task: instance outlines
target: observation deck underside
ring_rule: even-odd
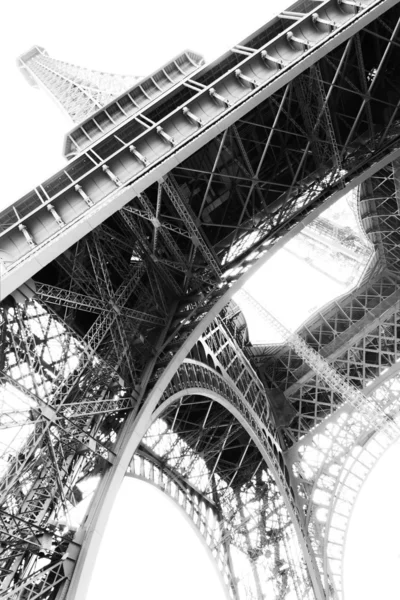
[[[399,227],[400,101],[400,6],[394,2],[328,2],[299,2],[213,64],[203,67],[201,58],[187,52],[162,93],[148,91],[143,107],[128,91],[98,110],[104,125],[101,136],[93,114],[68,135],[67,154],[76,154],[64,169],[0,214],[0,256],[3,279],[0,366],[5,391],[17,390],[29,399],[28,407],[7,412],[9,422],[27,432],[18,446],[7,445],[2,455],[0,491],[5,513],[14,515],[16,556],[0,547],[0,577],[15,592],[33,549],[18,546],[18,530],[29,512],[36,546],[55,510],[58,515],[78,498],[77,480],[96,473],[110,473],[120,467],[128,428],[138,424],[144,440],[139,450],[181,488],[185,478],[207,502],[212,502],[222,528],[218,546],[224,569],[229,563],[229,543],[248,555],[254,579],[251,594],[263,594],[256,562],[268,571],[272,560],[280,583],[274,593],[285,594],[290,588],[305,598],[312,598],[310,583],[319,599],[342,593],[340,573],[330,571],[323,542],[317,542],[310,509],[301,515],[318,476],[290,472],[304,444],[340,412],[342,400],[291,350],[251,347],[243,317],[229,297],[257,264],[321,213],[322,209],[359,185],[358,209],[362,225],[375,248],[375,257],[359,286],[309,320],[298,334],[358,388],[371,395],[379,383],[396,376],[400,357]],[[72,570],[61,575],[60,560],[71,538],[58,532],[57,569],[44,598],[56,598],[57,584],[71,577]],[[296,531],[302,540],[307,566],[291,558]],[[223,401],[223,380],[237,401],[237,420]],[[232,597],[239,599],[244,589],[228,577]],[[358,444],[366,431],[357,429],[351,441]],[[272,292],[277,282],[265,281],[265,289]],[[37,453],[39,447],[50,456],[48,461]],[[17,304],[25,296],[30,298],[25,305]],[[274,547],[272,559],[265,551]]]

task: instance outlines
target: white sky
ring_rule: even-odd
[[[210,61],[261,26],[270,16],[289,5],[288,0],[249,0],[245,2],[206,0],[190,3],[184,0],[143,2],[76,0],[60,3],[48,0],[6,2],[2,9],[3,27],[0,56],[3,85],[0,103],[2,118],[2,190],[0,210],[13,202],[62,166],[64,161],[61,154],[64,135],[73,125],[44,94],[29,86],[16,67],[15,58],[35,44],[43,46],[53,57],[90,68],[117,73],[144,75],[154,70],[187,47],[202,54]],[[145,600],[164,598],[184,599],[223,598],[219,583],[202,547],[187,524],[174,514],[177,510],[154,489],[146,490],[144,483],[128,481],[124,486],[109,527],[115,536],[104,540],[89,600],[139,597]],[[375,518],[373,530],[379,530],[381,512],[376,506],[388,506],[384,494],[395,493],[384,489],[390,473],[396,472],[397,465],[395,461],[383,470],[382,481],[371,491],[365,486],[365,505],[359,514],[360,528],[367,530],[366,517]],[[374,559],[383,549],[393,550],[386,538],[376,548],[371,531],[365,540],[352,542],[354,547],[350,572],[357,563],[360,543],[372,559],[367,581],[380,581],[381,573],[375,577]],[[283,271],[293,285],[283,293],[287,300],[294,296],[299,303],[299,290],[304,288],[293,263]],[[377,600],[378,592],[371,593],[372,584],[361,593],[349,584],[349,593],[345,600]],[[381,596],[388,600],[399,597],[398,583]],[[400,526],[396,523],[388,526],[391,539],[399,539]],[[176,587],[183,570],[188,574],[181,590]],[[395,561],[386,563],[399,573],[398,546]],[[283,278],[280,268],[275,275],[278,289]],[[389,517],[397,511],[394,505],[385,512]],[[123,586],[116,590],[116,582]],[[397,487],[395,499],[400,496]]]
[[[344,565],[344,584],[346,592],[346,600],[400,600],[400,518],[399,504],[400,494],[399,458],[400,450],[398,442],[386,452],[361,489],[349,527]]]
[[[95,567],[87,600],[134,598],[142,600],[164,599],[185,600],[226,599],[225,592],[213,563],[209,559],[208,551],[184,513],[171,499],[158,489],[142,481],[126,478],[123,484],[107,527]],[[113,577],[109,576],[111,570]]]
[[[347,286],[331,279],[329,275],[316,272],[314,268],[300,258],[287,251],[285,246],[271,258],[261,270],[250,279],[245,288],[259,303],[263,305],[290,331],[296,330],[313,312],[326,304],[331,300],[347,291]],[[253,344],[274,343],[279,343],[283,341],[281,336],[264,322],[260,322],[258,314],[250,311],[248,307],[243,306],[248,327],[250,339]],[[312,291],[312,295],[303,292],[308,286]],[[241,306],[240,297],[233,299]],[[293,245],[292,241],[286,245],[290,249]]]

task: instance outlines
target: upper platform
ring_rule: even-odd
[[[144,108],[153,105],[156,101],[160,102],[166,93],[170,93],[178,84],[191,75],[205,63],[203,57],[191,51],[187,50],[170,61],[150,75],[143,78],[138,83],[92,114],[77,126],[72,129],[65,137],[63,153],[66,158],[70,159],[93,145],[106,134],[121,126],[126,121],[130,120],[142,112]]]

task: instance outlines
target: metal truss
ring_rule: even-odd
[[[394,274],[398,274],[400,267],[400,258],[398,246],[399,241],[396,232],[399,223],[398,204],[399,193],[398,180],[396,176],[398,165],[398,160],[382,171],[376,176],[371,178],[362,187],[360,201],[360,215],[362,219],[364,228],[369,237],[378,249],[381,259],[385,264],[387,269]]]
[[[344,538],[351,510],[358,492],[366,476],[384,450],[400,437],[400,427],[395,418],[399,419],[399,401],[394,391],[398,389],[399,379],[387,386],[380,386],[368,397],[343,377],[319,354],[304,342],[300,336],[289,331],[248,293],[242,290],[241,297],[258,312],[261,318],[271,325],[284,337],[285,341],[295,352],[328,386],[330,390],[340,396],[344,409],[329,422],[325,421],[318,431],[309,432],[310,440],[304,441],[297,448],[297,461],[292,464],[293,471],[300,482],[299,491],[308,505],[308,529],[312,540],[317,563],[325,579],[325,589],[331,590],[337,598],[342,598],[341,562],[343,555]],[[373,443],[369,442],[374,437]]]
[[[284,546],[285,540],[292,548],[296,538],[290,506],[299,514],[292,496],[288,504],[288,485],[284,475],[278,485],[276,474],[270,474],[251,438],[261,436],[268,447],[263,429],[257,424],[258,418],[246,401],[240,400],[239,391],[215,370],[194,360],[187,359],[173,379],[155,415],[158,419],[145,437],[145,444],[151,444],[156,452],[162,452],[163,460],[182,472],[187,480],[202,490],[205,495],[214,498],[217,490],[226,530],[225,540],[248,558],[243,582],[239,576],[238,588],[240,597],[253,597],[261,599],[273,580],[277,587],[273,592],[286,593],[289,589],[296,590],[307,598],[311,591],[311,585],[306,574]],[[281,470],[276,455],[270,450],[269,461],[273,470]],[[231,415],[219,406],[220,401],[237,412],[238,422],[233,421]],[[282,553],[282,572],[277,570],[273,558],[278,559]],[[182,430],[183,419],[185,431],[177,436],[174,430]],[[246,590],[251,581],[252,594],[248,595]],[[203,420],[199,423],[199,411],[203,414]],[[250,439],[244,429],[251,430]],[[265,494],[260,494],[260,486],[265,490]],[[282,489],[287,491],[282,498]]]
[[[372,279],[363,283],[339,302],[335,301],[300,330],[301,337],[313,348],[332,364],[337,371],[347,378],[357,387],[365,390],[383,371],[396,363],[398,356],[397,332],[398,309],[398,278],[386,271],[379,270]],[[295,352],[284,347],[277,352],[276,356],[264,361],[263,371],[266,380],[283,391],[298,412],[299,417],[285,432],[288,444],[292,444],[335,410],[341,402],[334,392],[319,379],[315,377],[315,372],[302,362]],[[259,354],[257,361],[262,361]]]
[[[65,554],[73,533],[68,526],[69,507],[75,503],[76,483],[79,477],[99,459],[105,463],[112,458],[112,453],[107,447],[107,441],[95,425],[99,414],[114,414],[123,407],[101,390],[101,375],[97,372],[97,384],[91,380],[87,362],[81,372],[81,380],[75,382],[75,394],[79,394],[89,385],[86,402],[75,411],[68,404],[68,395],[63,393],[64,382],[68,384],[71,359],[76,359],[82,349],[76,338],[45,310],[33,303],[23,309],[16,307],[7,311],[3,324],[6,358],[2,366],[3,385],[2,390],[2,403],[13,407],[13,413],[6,413],[3,428],[1,459],[2,480],[0,490],[4,517],[2,532],[10,542],[2,544],[0,560],[2,591],[7,591],[12,582],[13,595],[20,586],[20,579],[25,581],[24,586],[29,592],[49,590],[49,582],[65,580],[65,571],[61,560],[65,561]],[[57,395],[57,380],[61,385]]]
[[[386,449],[398,439],[399,423],[399,409],[398,396],[399,380],[398,376],[389,376],[367,395],[369,402],[383,410],[385,415],[383,423],[378,418],[376,425],[371,427],[362,410],[356,411],[348,402],[303,441],[291,449],[288,454],[303,494],[309,499],[307,520],[310,533],[320,538],[319,561],[323,569],[326,586],[330,580],[333,584],[334,597],[343,598],[343,558],[349,521],[359,492],[368,475]]]
[[[359,491],[368,474],[384,451],[397,437],[397,429],[393,429],[392,419],[398,420],[398,359],[397,328],[399,303],[397,277],[386,271],[380,270],[371,281],[367,281],[339,303],[335,302],[301,331],[302,337],[323,356],[350,382],[363,391],[382,412],[370,423],[361,410],[355,410],[350,403],[341,404],[341,399],[314,369],[308,370],[297,352],[290,354],[290,362],[286,364],[286,379],[279,383],[276,371],[273,377],[293,405],[298,407],[298,417],[283,431],[287,441],[295,444],[285,453],[298,479],[303,495],[308,498],[308,522],[312,532],[322,540],[316,553],[325,578],[325,586],[333,583],[334,597],[343,598],[342,565],[348,522]],[[287,355],[286,349],[277,362]]]
[[[146,443],[152,444],[161,458],[153,453],[146,469],[140,448],[134,458],[136,473],[142,478],[151,482],[173,497],[195,522],[224,575],[231,597],[236,598],[264,598],[263,593],[271,593],[280,597],[294,587],[308,597],[307,588],[301,580],[295,558],[289,548],[293,541],[293,531],[273,479],[263,468],[261,456],[254,465],[250,461],[255,458],[255,449],[250,442],[237,470],[241,472],[241,481],[247,470],[246,480],[255,471],[255,476],[244,485],[237,484],[234,494],[223,480],[228,474],[224,460],[218,454],[239,451],[239,438],[245,434],[241,428],[233,427],[230,415],[213,415],[215,408],[209,406],[210,434],[214,435],[225,426],[230,429],[223,438],[224,449],[218,453],[214,453],[210,443],[201,457],[185,442],[177,439],[176,434],[167,426],[166,419],[188,410],[191,402],[180,402],[180,407],[170,408],[164,419],[158,420],[150,429],[146,437]],[[214,469],[208,469],[204,462],[215,461]],[[230,475],[234,475],[233,464]]]
[[[93,219],[98,223],[146,189],[150,200],[156,205],[150,186],[170,171],[178,186],[177,193],[185,196],[197,219],[203,220],[199,239],[207,239],[204,251],[212,249],[227,271],[257,250],[260,255],[286,231],[335,192],[339,194],[379,166],[379,159],[385,162],[396,148],[397,107],[395,100],[382,95],[382,86],[386,84],[385,66],[393,55],[397,28],[396,14],[386,22],[387,17],[378,14],[389,3],[375,2],[359,11],[338,8],[336,0],[329,0],[321,9],[318,19],[324,19],[322,11],[336,11],[335,27],[327,28],[307,13],[287,29],[287,20],[276,47],[269,41],[245,55],[233,52],[225,66],[204,68],[163,95],[163,104],[145,106],[137,115],[130,116],[83,151],[59,174],[36,189],[2,217],[1,245],[5,267],[3,294],[7,291],[7,281],[24,280],[38,268],[78,240]],[[288,76],[293,68],[302,73],[313,94],[323,94],[312,122],[302,114],[302,105]],[[351,51],[356,43],[365,54],[373,44],[375,51],[376,73],[368,89],[370,100],[365,102],[364,80],[357,84],[361,69],[367,79],[366,55],[361,62],[359,53]],[[364,132],[370,104],[375,106],[372,125],[377,131],[373,144],[364,143]],[[313,136],[326,148],[331,148],[330,159],[313,152],[310,140]],[[348,38],[373,13],[376,20],[354,38]],[[179,219],[192,237],[193,223],[181,212]],[[245,85],[250,72],[256,76],[257,87]],[[33,234],[38,217],[47,229]],[[314,83],[317,58],[320,77],[316,88]],[[305,36],[303,45],[297,41],[300,28]],[[335,136],[326,124],[328,118],[335,129]],[[327,52],[339,39],[344,43]],[[337,116],[332,120],[328,115],[328,108]],[[284,58],[277,63],[276,52]],[[323,132],[328,138],[320,140]]]
[[[189,52],[125,92],[126,82],[52,60],[38,47],[20,57],[29,80],[47,88],[81,124],[66,137],[65,154],[72,159],[68,165],[0,215],[0,247],[2,295],[0,368],[3,386],[1,426],[8,436],[2,452],[0,580],[5,597],[60,599],[76,597],[99,508],[113,492],[127,439],[137,438],[138,456],[125,467],[161,482],[190,515],[219,563],[233,598],[285,597],[290,591],[298,598],[329,598],[342,593],[340,571],[346,525],[359,484],[390,438],[381,411],[384,406],[395,419],[396,407],[388,373],[396,374],[397,348],[399,99],[399,9],[396,2],[327,0],[315,7],[301,1],[236,47],[221,60],[202,68],[202,58]],[[300,336],[333,365],[329,366],[317,356],[311,368],[303,362],[307,357],[282,348],[275,354],[249,346],[244,320],[233,303],[218,313],[232,290],[267,253],[310,223],[324,207],[362,183],[359,219],[377,250],[360,287],[306,324]],[[80,500],[79,482],[95,474],[102,475],[88,520],[75,533],[68,523],[70,511]],[[357,399],[369,383],[376,411],[360,424],[359,407],[345,418],[338,392],[353,390]],[[365,250],[320,219],[307,234],[334,241],[343,254],[361,256]],[[323,426],[334,441],[328,451],[310,429]],[[286,396],[285,410],[279,411],[272,388]],[[321,364],[333,376],[327,385],[320,376]],[[358,457],[351,453],[355,444],[365,448]],[[312,501],[313,490],[329,502]],[[317,448],[318,461],[308,448]],[[344,435],[338,437],[336,419]]]

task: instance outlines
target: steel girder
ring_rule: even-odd
[[[82,337],[91,350],[82,352],[78,369],[66,382],[65,399],[76,390],[74,407],[85,397],[85,406],[104,406],[115,386],[132,397],[131,404],[157,381],[179,346],[183,347],[191,331],[222,294],[220,273],[230,282],[239,277],[288,230],[314,208],[372,174],[396,156],[398,99],[385,91],[399,77],[393,57],[397,47],[398,13],[395,8],[383,15],[381,2],[366,4],[359,10],[350,3],[341,8],[340,25],[331,19],[335,4],[327,1],[322,8],[332,25],[319,12],[316,19],[305,12],[307,6],[301,5],[293,26],[288,29],[283,17],[263,33],[233,50],[232,56],[223,63],[211,66],[180,89],[178,100],[185,109],[181,132],[172,131],[177,113],[156,103],[141,117],[131,120],[131,129],[106,135],[59,174],[3,214],[2,255],[7,271],[3,280],[12,282],[10,289],[44,264],[41,253],[45,247],[51,259],[112,212],[131,200],[131,204],[97,230],[110,251],[106,265],[90,239],[77,245],[40,273],[37,282],[66,290],[74,289],[87,294],[86,283],[90,286],[92,298],[104,303],[103,281],[108,285],[114,306],[102,312],[96,321],[75,304],[72,312],[64,309],[51,318],[64,320],[65,327]],[[196,153],[178,164],[165,182],[153,184],[150,176],[143,184],[130,188],[133,163],[147,174],[145,161],[151,162],[143,141],[156,140],[157,181],[171,170],[171,156],[185,144],[188,121],[201,136],[203,124],[196,121],[196,103],[209,95],[206,103],[209,143]],[[247,86],[247,68],[253,69],[261,57],[260,80],[265,66],[272,83],[263,103],[248,110],[262,99]],[[167,325],[131,321],[129,350],[120,328],[125,311],[137,311],[133,314],[154,314],[155,319],[167,319]],[[114,442],[124,414],[103,433],[106,417],[99,415],[93,430],[99,438]],[[101,370],[98,364],[106,366],[94,400],[84,383]],[[261,55],[271,33],[282,37],[283,46],[276,52]],[[131,275],[145,266],[147,270],[139,296],[130,285]],[[313,67],[302,75],[301,92],[291,79],[315,60],[319,59],[316,82]],[[311,51],[305,33],[314,18],[313,33],[322,37]],[[301,97],[316,97],[315,114],[305,113]],[[48,412],[46,429],[57,431],[59,418]],[[63,483],[63,461],[55,459],[52,470]],[[219,119],[219,128],[236,123],[216,137],[212,118]],[[50,580],[43,587],[43,596],[55,594]],[[34,345],[25,343],[26,350],[19,357],[31,356]],[[230,93],[240,105],[234,111],[229,107]],[[76,473],[93,470],[93,459],[86,468],[76,467]],[[89,221],[77,223],[87,209]],[[74,217],[64,202],[66,192]],[[166,107],[171,98],[166,94],[162,99]],[[147,187],[146,200],[138,195]],[[135,359],[139,375],[131,370]],[[22,264],[18,277],[11,280]],[[56,499],[62,506],[62,493]]]
[[[155,104],[143,109],[140,117],[130,117],[74,159],[66,168],[2,214],[1,245],[5,267],[3,293],[7,293],[98,224],[147,188],[150,199],[156,204],[150,184],[172,170],[177,184],[176,193],[185,196],[198,220],[207,208],[199,237],[194,237],[194,251],[201,238],[227,270],[268,240],[274,241],[295,222],[337,191],[347,186],[370,167],[396,147],[397,101],[384,91],[398,77],[393,56],[396,45],[397,18],[396,7],[383,14],[391,2],[369,2],[357,14],[338,9],[336,0],[324,2],[324,11],[336,11],[333,30],[313,25],[312,15],[307,13],[288,29],[285,20],[277,48],[265,33],[264,44],[256,37],[251,43],[256,47],[246,58],[234,52],[220,64],[204,68],[193,78],[166,93]],[[322,95],[312,121],[302,113],[302,106],[291,80],[302,71],[302,86],[309,85],[313,95]],[[174,222],[191,236],[193,229],[183,212],[177,214],[168,207],[166,222]],[[259,78],[255,89],[246,86],[245,72],[251,70]],[[313,153],[314,138],[331,151],[329,160],[322,152]],[[273,50],[282,56],[281,69],[270,57]],[[318,60],[318,86],[314,87],[314,64]],[[305,37],[303,45],[296,39],[301,27]],[[373,127],[375,136],[369,144],[365,137]],[[200,124],[189,117],[200,112]],[[156,219],[153,225],[156,229],[163,220]],[[394,72],[390,82],[386,82],[387,74]],[[334,129],[324,126],[328,119]]]
[[[310,346],[316,350],[355,385],[361,389],[365,388],[386,369],[395,363],[398,357],[397,326],[399,305],[398,280],[388,272],[384,271],[370,281],[355,290],[339,302],[335,301],[321,316],[301,329],[299,333]],[[285,432],[288,445],[292,444],[334,411],[341,402],[315,374],[296,356],[295,352],[282,348],[275,356],[268,359],[262,367],[267,387],[277,387],[282,390],[296,409],[298,417]]]

